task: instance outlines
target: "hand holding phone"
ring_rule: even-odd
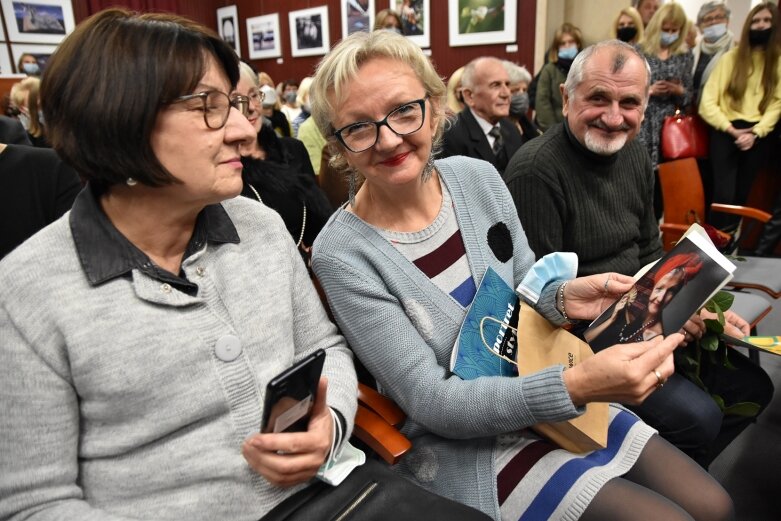
[[[284,371],[268,383],[265,396],[261,429],[262,433],[295,432],[306,431],[317,393],[318,385],[325,357],[325,350],[319,349],[288,369]]]
[[[314,405],[306,432],[256,433],[247,438],[242,447],[242,455],[253,470],[262,476],[270,483],[276,486],[290,486],[305,482],[315,476],[319,468],[325,461],[331,448],[333,433],[333,423],[332,416],[327,405],[327,378],[321,377],[318,386]]]

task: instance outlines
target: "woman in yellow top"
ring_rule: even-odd
[[[778,9],[773,3],[765,2],[754,7],[747,16],[738,46],[723,55],[705,86],[699,108],[700,115],[711,127],[710,156],[713,172],[713,202],[742,205],[746,202],[756,173],[767,158],[771,141],[767,137],[773,130],[781,114],[781,35],[778,30]],[[730,216],[714,214],[710,221],[716,226],[723,227],[736,224],[736,220]]]

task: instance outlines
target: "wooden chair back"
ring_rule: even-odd
[[[698,219],[704,222],[705,216],[705,199],[703,186],[696,160],[692,157],[659,164],[659,178],[663,198],[664,224],[683,225],[687,227]],[[662,238],[664,250],[668,251],[681,236],[681,232],[662,226]]]

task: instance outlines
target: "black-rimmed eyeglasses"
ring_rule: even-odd
[[[425,103],[429,96],[420,99],[414,100],[397,107],[387,114],[381,121],[362,121],[350,124],[335,131],[334,135],[343,146],[354,153],[362,152],[374,146],[378,140],[380,127],[387,126],[391,131],[400,136],[411,134],[422,128],[425,118]]]
[[[255,102],[258,106],[263,98],[263,92],[257,91],[259,101],[255,101],[252,96],[252,92],[247,96],[237,94],[230,96],[220,91],[209,91],[177,97],[170,104],[185,102],[195,99],[200,99],[202,104],[202,109],[205,123],[208,128],[216,130],[224,127],[228,119],[231,108],[235,108],[241,112],[245,117],[249,115],[249,102]]]

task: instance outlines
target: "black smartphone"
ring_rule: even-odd
[[[267,384],[263,412],[261,433],[293,432],[306,431],[315,399],[318,385],[325,358],[325,353],[324,349],[319,349],[275,377]]]

